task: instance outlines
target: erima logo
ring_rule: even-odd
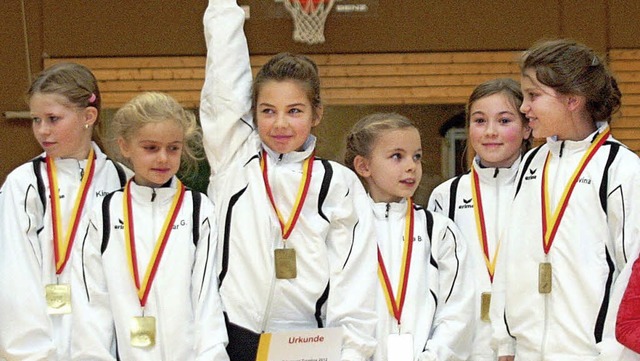
[[[119,224],[116,224],[114,227],[114,229],[124,229],[124,224],[122,220],[120,219],[118,219]]]
[[[578,181],[578,183],[591,184],[591,179],[587,178],[580,178]]]
[[[525,180],[530,180],[535,179],[538,177],[535,174],[537,170],[538,169],[529,169],[529,171],[530,175],[525,176]]]
[[[457,208],[462,209],[473,208],[473,204],[470,202],[472,202],[472,198],[468,199],[463,199],[463,203],[465,203],[461,205]]]

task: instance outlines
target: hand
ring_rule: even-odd
[[[498,356],[498,361],[513,361],[515,360],[515,356],[500,356],[499,358]]]

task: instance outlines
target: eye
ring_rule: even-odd
[[[173,146],[171,146],[170,145],[169,150],[173,152],[177,152],[181,150],[181,146],[177,145]]]
[[[41,121],[41,119],[37,117],[33,117],[32,120],[33,123],[40,123]]]
[[[500,124],[507,124],[513,121],[513,120],[507,117],[502,117],[504,118],[500,118],[499,121]]]
[[[418,162],[419,161],[422,159],[422,154],[420,153],[418,153],[413,156],[414,161]]]
[[[479,117],[477,118],[473,118],[472,121],[473,123],[478,124],[482,124],[486,122],[486,121],[483,117]]]
[[[392,154],[390,158],[395,160],[399,160],[402,159],[402,155],[399,153],[396,153]]]
[[[297,114],[302,113],[302,110],[298,108],[292,108],[287,111],[291,114]]]
[[[49,119],[48,120],[51,122],[56,122],[61,119],[59,118],[61,117],[55,116],[51,116],[47,118]]]
[[[146,145],[148,146],[143,146],[143,149],[150,152],[156,151],[158,148],[156,146],[152,145]]]
[[[273,114],[276,112],[273,109],[269,108],[262,108],[260,111],[260,113],[267,114]]]

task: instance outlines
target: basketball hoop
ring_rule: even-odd
[[[322,43],[326,40],[323,33],[326,19],[334,4],[335,0],[284,0],[285,7],[293,17],[294,22],[293,41],[305,43],[310,45]]]

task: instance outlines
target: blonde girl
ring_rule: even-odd
[[[519,83],[510,78],[500,78],[487,81],[477,86],[470,96],[466,106],[467,142],[475,153],[470,171],[448,180],[435,188],[430,197],[428,208],[451,218],[463,233],[468,244],[469,262],[472,266],[471,274],[476,283],[476,294],[473,302],[476,325],[472,354],[469,360],[495,361],[496,357],[490,345],[491,331],[489,308],[491,301],[491,290],[500,242],[501,231],[509,220],[509,207],[513,196],[516,174],[521,157],[529,149],[531,142],[530,131],[527,120],[519,110],[523,98]]]
[[[377,113],[365,117],[356,123],[348,135],[345,162],[362,178],[369,193],[369,206],[374,212],[378,253],[377,322],[376,335],[378,343],[374,359],[378,361],[429,360],[466,360],[470,352],[474,320],[470,308],[474,289],[466,267],[466,246],[460,232],[453,222],[445,217],[431,212],[413,203],[412,197],[422,178],[422,147],[418,129],[404,116],[393,113]]]
[[[136,173],[124,188],[108,195],[100,205],[94,209],[80,252],[74,263],[74,280],[79,287],[73,298],[77,311],[73,324],[72,358],[80,360],[228,360],[225,348],[227,339],[214,269],[217,227],[212,203],[198,192],[186,188],[176,176],[182,162],[193,164],[201,135],[193,114],[185,110],[171,97],[162,93],[143,93],[125,104],[114,116],[113,126],[121,154]]]
[[[45,152],[17,168],[9,174],[0,192],[0,359],[19,360],[69,359],[69,351],[72,313],[71,294],[79,291],[71,286],[71,264],[74,252],[82,236],[81,219],[108,193],[121,187],[127,178],[123,167],[107,158],[96,142],[92,141],[92,136],[99,123],[101,99],[96,78],[87,67],[73,63],[59,63],[45,70],[36,77],[27,93],[34,136]]]

